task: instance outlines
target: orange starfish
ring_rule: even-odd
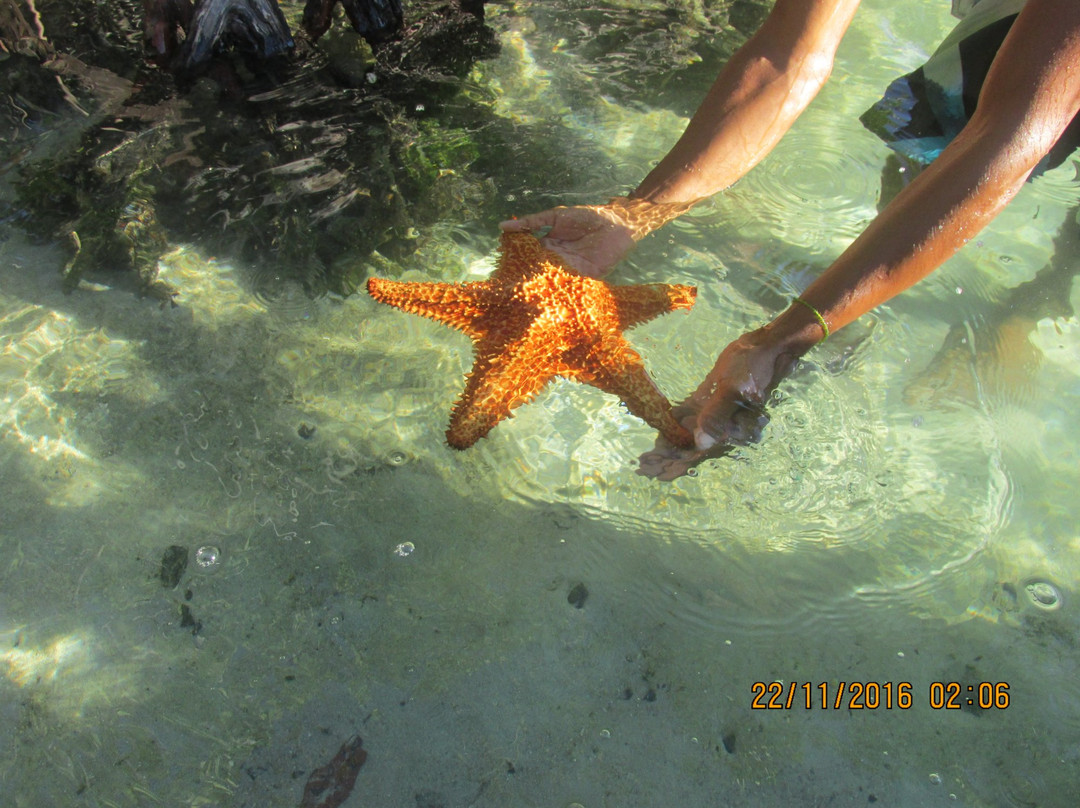
[[[447,437],[450,447],[464,449],[475,443],[516,407],[533,399],[553,376],[575,379],[620,397],[631,412],[655,428],[671,443],[683,447],[693,446],[693,438],[673,417],[670,404],[648,376],[640,356],[629,346],[621,331],[675,309],[690,309],[697,293],[695,287],[661,284],[615,286],[573,273],[558,255],[542,246],[530,233],[503,233],[498,267],[488,280],[461,284],[396,282],[376,277],[368,280],[368,291],[376,300],[438,321],[464,332],[474,341],[475,361],[463,392],[452,411]]]

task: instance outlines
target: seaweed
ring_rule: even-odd
[[[410,5],[410,21],[398,38],[374,51],[351,32],[334,31],[327,39],[329,49],[298,49],[286,65],[251,62],[248,54],[218,54],[230,70],[178,80],[143,59],[141,38],[129,34],[141,19],[128,3],[106,1],[116,14],[98,31],[110,44],[92,53],[86,19],[76,26],[82,35],[58,39],[79,50],[89,64],[114,64],[116,44],[122,43],[128,57],[126,95],[86,96],[89,113],[75,124],[83,130],[66,145],[55,139],[19,163],[15,204],[4,213],[37,239],[55,241],[65,249],[61,281],[66,292],[77,290],[84,281],[131,279],[138,293],[171,304],[179,292],[158,279],[158,262],[175,244],[183,243],[247,267],[254,288],[264,282],[297,283],[311,295],[354,292],[366,257],[376,252],[398,257],[415,251],[418,228],[453,215],[469,216],[492,199],[490,183],[467,172],[478,151],[471,134],[441,112],[460,91],[460,75],[473,61],[495,53],[494,36],[478,16],[455,3],[425,1]],[[53,2],[42,16],[45,29],[59,25],[63,4]],[[78,74],[66,77],[77,88]]]

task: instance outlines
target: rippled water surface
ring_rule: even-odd
[[[160,261],[160,277],[179,291],[175,307],[135,296],[118,273],[98,272],[64,295],[60,241],[33,242],[13,220],[3,226],[0,299],[0,804],[299,806],[308,777],[357,734],[368,752],[346,806],[912,805],[1071,806],[1080,767],[1078,456],[1080,372],[1076,242],[1055,236],[1080,199],[1074,161],[1031,183],[993,226],[931,278],[820,345],[779,389],[763,440],[668,484],[634,474],[655,435],[616,400],[590,387],[559,380],[468,452],[447,449],[442,432],[471,360],[468,339],[448,328],[310,281],[315,273],[465,281],[492,270],[499,219],[561,203],[594,203],[632,188],[675,139],[710,80],[764,12],[759,3],[559,2],[488,3],[500,54],[476,64],[448,101],[409,100],[393,124],[440,178],[376,252],[325,257],[318,244],[289,252],[295,221],[260,241],[227,205],[204,226],[196,213]],[[731,191],[646,239],[610,280],[695,284],[696,306],[636,328],[630,336],[660,387],[675,401],[695,388],[725,344],[780,311],[875,215],[889,150],[857,121],[892,78],[917,66],[949,27],[948,4],[865,2],[843,46],[831,82],[774,153]],[[356,186],[337,140],[310,163],[193,174],[216,193],[286,175],[293,203],[338,239],[380,189]],[[839,690],[857,681],[910,690],[911,703],[862,710]],[[814,708],[758,709],[753,698],[774,681],[816,694]],[[1007,686],[1008,702],[979,706],[980,682]],[[318,136],[358,138],[341,113]],[[326,108],[307,99],[292,108],[296,120]],[[230,239],[252,247],[241,259],[223,256]]]

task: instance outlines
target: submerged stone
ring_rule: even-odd
[[[180,545],[171,545],[165,550],[160,563],[159,578],[163,587],[170,589],[177,587],[186,569],[189,558],[188,548]]]

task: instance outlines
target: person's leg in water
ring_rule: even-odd
[[[1029,338],[1038,321],[1046,317],[1067,317],[1074,314],[1069,300],[1072,283],[1080,268],[1080,209],[1079,205],[1067,214],[1054,241],[1052,260],[1031,279],[1004,292],[999,300],[988,301],[979,313],[953,324],[933,360],[904,390],[905,398],[910,404],[927,405],[942,399],[974,399],[982,393],[1016,402],[1025,400],[1032,391],[1032,380],[1043,358]],[[882,172],[879,211],[918,174],[922,166],[896,153],[890,153]]]
[[[981,313],[954,324],[946,336],[939,351],[928,367],[904,389],[908,402],[923,405],[944,399],[970,399],[986,395],[1016,403],[1024,402],[1034,393],[1033,380],[1041,364],[1042,354],[1029,338],[1038,321],[1048,317],[1067,317],[1075,314],[1069,299],[1074,278],[1080,271],[1080,209],[1079,205],[1067,214],[1054,241],[1052,259],[1032,279],[1006,291],[1000,300],[989,302]]]

